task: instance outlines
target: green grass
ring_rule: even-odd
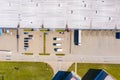
[[[33,31],[32,30],[31,28],[27,28],[23,30],[27,32],[29,31]]]
[[[56,56],[65,56],[65,54],[56,54]]]
[[[63,29],[60,29],[56,30],[56,32],[63,32],[67,31]]]
[[[41,62],[37,63],[39,62],[0,62],[0,75],[3,75],[4,76],[4,80],[52,80],[53,75],[53,71],[52,69],[48,64]]]
[[[29,55],[33,55],[33,53],[24,53],[22,54]]]
[[[39,53],[39,55],[50,55],[50,53],[46,53],[46,32],[44,32],[43,37],[43,42],[44,40],[43,47],[43,53]]]
[[[44,41],[43,52],[45,55],[46,51],[46,34],[44,32]]]
[[[48,55],[49,57],[50,53],[39,53],[39,55],[46,55],[47,56]]]
[[[48,29],[43,29],[39,31],[46,33],[47,31],[48,33]]]
[[[86,72],[90,69],[103,69],[109,73],[111,75],[118,80],[120,80],[120,72],[119,74],[120,70],[120,64],[92,64],[82,63],[78,63],[77,72],[78,75],[82,77],[84,76]],[[70,71],[75,71],[75,64],[71,64],[73,65],[67,70]]]
[[[4,76],[5,75],[0,75],[0,80],[3,80]]]

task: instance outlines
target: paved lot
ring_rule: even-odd
[[[59,32],[53,31],[55,32],[51,31],[53,32],[48,32],[47,39],[46,38],[46,43],[47,47],[46,45],[46,50],[48,53],[55,54],[68,54],[69,52],[69,50],[70,46],[69,48],[70,44],[70,33],[68,32],[64,32],[64,34],[60,34]],[[55,48],[60,48],[64,50],[60,52],[55,52],[54,49]],[[58,40],[53,40],[54,37],[62,38],[64,40],[56,41]],[[53,43],[59,43],[63,45],[60,46],[54,46]]]
[[[59,32],[52,31],[47,33],[46,38],[46,52],[52,54],[49,56],[41,56],[37,54],[42,53],[43,53],[43,32],[40,31],[28,32],[30,34],[24,34],[24,30],[22,29],[20,29],[19,34],[20,34],[19,45],[19,52],[17,52],[17,40],[16,36],[17,32],[16,30],[10,30],[10,33],[8,34],[3,33],[3,34],[0,38],[1,38],[0,41],[1,46],[0,47],[1,50],[9,50],[13,52],[11,55],[5,54],[0,54],[0,60],[15,61],[33,61],[37,62],[42,61],[51,63],[52,66],[56,65],[58,62],[58,66],[56,66],[54,67],[55,71],[59,70],[64,70],[68,68],[64,63],[68,62],[72,63],[73,62],[79,62],[102,63],[119,63],[120,61],[120,56],[119,51],[120,40],[116,39],[115,40],[115,35],[116,31],[91,31],[83,30],[82,33],[82,45],[80,46],[75,46],[74,44],[73,37],[74,33],[72,31],[71,33],[65,32],[64,34],[60,34]],[[60,52],[66,54],[65,56],[61,56],[61,57],[54,55],[57,54],[54,50],[55,46],[53,46],[53,43],[62,43],[62,46],[57,47],[63,49],[63,52]],[[33,39],[32,39],[28,42],[29,44],[29,49],[26,51],[24,49],[24,38],[28,37],[28,35],[33,35]],[[55,41],[54,42],[53,37],[60,37],[64,39],[61,41]],[[23,53],[26,52],[35,53],[32,55],[31,56],[20,54]],[[12,31],[12,35],[11,33]],[[64,67],[62,66],[64,65]],[[17,53],[19,54],[16,54]]]
[[[45,37],[47,38],[46,45],[47,45],[46,47],[47,51],[45,52],[48,52],[52,55],[48,56],[42,56],[38,55],[38,53],[43,52],[43,32],[37,31],[33,32],[29,32],[29,34],[32,34],[34,38],[30,42],[29,40],[29,45],[30,47],[28,51],[25,51],[24,48],[24,38],[27,37],[28,37],[28,35],[24,35],[22,28],[19,32],[20,33],[19,46],[19,52],[17,55],[17,48],[16,50],[17,45],[16,32],[16,30],[10,30],[11,33],[12,31],[12,35],[10,34],[2,34],[4,35],[0,37],[0,44],[3,46],[0,46],[0,49],[4,50],[5,49],[11,50],[14,53],[10,54],[12,55],[0,54],[0,60],[5,61],[22,61],[39,62],[48,62],[53,67],[55,72],[56,72],[59,70],[67,70],[67,69],[73,62],[90,63],[113,63],[117,64],[120,63],[120,56],[119,51],[120,40],[115,39],[115,32],[117,31],[84,31],[83,29],[82,34],[82,45],[80,46],[75,46],[74,44],[73,37],[74,33],[73,32],[69,33],[65,32],[64,34],[60,34],[57,32],[48,32],[47,36]],[[57,41],[53,41],[53,37],[63,37],[64,39],[63,41],[59,41],[63,44],[60,48],[63,48],[63,53],[68,54],[64,56],[59,56],[53,55],[57,53],[53,51],[54,46],[52,44]],[[31,56],[20,54],[24,52],[31,52],[35,54]],[[70,44],[71,46],[71,50],[70,49]],[[70,36],[71,34],[71,38]],[[71,52],[70,54],[70,50]],[[73,40],[70,40],[71,39]]]
[[[82,44],[83,45],[79,46],[74,45],[74,35],[73,30],[70,34],[70,32],[64,32],[64,34],[60,34],[60,33],[55,31],[51,31],[46,34],[46,53],[50,53],[52,55],[59,54],[61,53],[70,55],[70,54],[74,55],[78,54],[76,55],[94,56],[119,56],[120,54],[119,55],[120,40],[115,38],[115,33],[118,31],[107,31],[101,30],[103,31],[98,31],[94,30],[94,31],[83,30],[82,33]],[[1,38],[0,41],[1,46],[0,47],[1,50],[9,50],[13,52],[13,54],[18,52],[17,51],[17,44],[19,49],[19,51],[18,53],[35,53],[33,54],[38,55],[39,53],[43,53],[43,46],[44,42],[43,39],[43,35],[44,33],[40,31],[28,31],[28,34],[24,34],[25,31],[22,29],[20,29],[19,34],[20,36],[19,43],[18,45],[17,43],[17,37],[16,39],[17,31],[18,30],[13,30],[15,29],[11,30],[10,30],[9,34],[7,34],[3,33],[3,34],[0,38]],[[33,35],[33,38],[31,39],[27,42],[29,47],[29,49],[25,50],[24,47],[24,38],[28,38],[28,35]],[[60,48],[64,50],[61,52],[56,52],[55,53],[54,48]],[[54,37],[58,37],[63,38],[63,40],[57,41],[53,40]],[[53,43],[60,43],[63,45],[59,46],[53,46]]]
[[[73,33],[72,36],[72,54],[86,55],[89,56],[87,55],[94,56],[120,56],[119,51],[120,53],[120,40],[115,38],[115,35],[116,31],[82,31],[82,45],[80,46],[75,46],[73,40]]]
[[[4,34],[2,35],[0,41],[1,39],[0,43],[2,46],[1,45],[1,50],[6,50],[6,49],[11,51],[12,53],[13,51],[13,54],[17,53],[21,54],[22,53],[33,53],[34,55],[38,55],[39,53],[43,53],[44,41],[43,42],[44,35],[43,37],[44,32],[38,30],[36,31],[24,31],[24,29],[19,29],[19,32],[18,32],[20,36],[20,39],[19,37],[18,42],[16,37],[17,33],[17,30],[10,30],[10,33],[8,34]],[[63,33],[65,34],[59,34],[61,33],[54,31],[50,31],[52,32],[48,32],[46,36],[46,53],[50,53],[51,55],[60,54],[69,54],[70,50],[70,33],[66,32]],[[33,38],[28,40],[28,42],[23,42],[26,40],[25,39],[25,38],[29,38],[29,35],[33,35]],[[64,51],[59,52],[55,52],[54,49],[55,48],[60,48]],[[57,41],[52,39],[55,37],[58,37],[63,39],[64,40]],[[53,43],[59,43],[63,45],[60,46],[54,46]],[[24,49],[25,43],[27,43],[28,44],[28,48],[26,50]],[[24,32],[27,32],[27,34],[24,34]],[[10,34],[12,31],[12,35]],[[18,47],[18,52],[17,50]],[[4,45],[5,44],[7,45]]]
[[[21,31],[20,29],[20,33],[19,31],[20,35],[21,35],[19,40],[20,42],[19,41],[20,47],[20,53],[33,53],[34,55],[38,55],[39,53],[43,53],[43,32],[39,31],[40,30],[36,31],[25,31],[22,29]],[[29,35],[33,35],[32,39],[29,39],[28,42],[24,42],[25,37],[26,38],[29,38]],[[26,50],[24,49],[25,43],[28,43],[28,49]],[[24,34],[24,32],[28,32],[28,34]]]
[[[60,34],[60,33],[55,31],[51,31],[46,34],[46,53],[50,53],[51,55],[60,54],[66,54],[71,55],[69,54],[77,55],[75,54],[79,55],[94,56],[119,56],[120,54],[119,55],[120,40],[115,38],[115,33],[118,31],[103,31],[105,30],[100,31],[94,30],[95,31],[83,30],[82,33],[82,44],[83,45],[79,46],[74,45],[74,34],[73,30],[70,34],[70,32],[64,32],[64,34]],[[9,34],[3,33],[3,34],[0,38],[0,44],[3,46],[0,46],[0,49],[3,50],[9,50],[13,52],[14,53],[12,54],[17,53],[17,45],[19,49],[19,53],[34,53],[36,55],[40,54],[38,53],[43,53],[43,46],[44,42],[43,39],[43,35],[44,33],[40,31],[28,31],[28,34],[24,34],[25,31],[22,29],[19,30],[20,39],[19,40],[18,39],[19,43],[18,45],[16,35],[17,35],[17,30],[13,30],[15,29],[11,30],[10,30]],[[24,47],[24,38],[28,38],[28,35],[33,35],[33,38],[31,39],[27,42],[29,47],[29,49],[25,50]],[[56,52],[55,53],[54,48],[60,48],[64,50],[61,52]],[[59,37],[64,39],[63,40],[57,41],[52,39],[55,37]],[[59,46],[54,46],[53,43],[60,43],[63,45]]]
[[[1,37],[0,35],[0,50],[3,51],[7,50],[12,52],[13,53],[17,53],[17,40],[16,36],[17,32],[16,34],[17,30],[13,29],[9,29],[9,33],[3,33]]]

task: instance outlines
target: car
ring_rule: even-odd
[[[28,35],[29,37],[33,37],[33,35]]]
[[[29,39],[33,39],[33,35],[28,35]]]
[[[57,40],[58,41],[63,40],[63,38],[58,37],[54,37],[53,40]]]
[[[24,42],[28,42],[30,38],[24,38]]]
[[[24,47],[24,50],[27,51],[28,49],[28,47]]]
[[[20,35],[16,35],[16,38],[19,39]]]
[[[24,34],[28,34],[28,32],[24,32]]]
[[[24,40],[24,42],[28,42],[28,40]]]
[[[24,42],[28,42],[29,40],[24,38]]]
[[[24,41],[26,39],[27,40],[30,38],[24,38]]]
[[[24,46],[29,46],[29,44],[28,43],[24,43]]]
[[[58,52],[62,52],[64,50],[61,48],[54,48],[54,51]]]
[[[28,45],[28,43],[24,43],[24,45]]]
[[[25,44],[24,48],[28,47],[27,48],[30,46],[26,45]]]
[[[53,43],[53,46],[62,46],[62,44],[60,43]]]

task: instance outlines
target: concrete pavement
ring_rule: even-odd
[[[18,53],[14,51],[10,53],[4,52],[0,52],[0,60],[3,61],[20,61],[37,62],[46,62],[50,64],[53,68],[55,73],[59,70],[67,70],[70,66],[71,64],[75,62],[82,63],[103,63],[120,64],[119,47],[120,41],[117,39],[115,39],[115,32],[117,31],[83,31],[82,34],[82,45],[80,46],[76,46],[74,45],[73,36],[73,32],[69,33],[71,34],[68,33],[65,35],[64,36],[66,40],[67,41],[63,41],[66,43],[64,47],[67,47],[70,45],[72,47],[68,47],[70,48],[70,52],[69,49],[65,48],[63,48],[68,50],[69,51],[65,52],[65,56],[56,56],[52,51],[50,55],[43,55],[43,56],[38,54],[38,52],[37,52],[32,55],[26,55],[22,54],[21,49]],[[51,35],[53,36],[49,38],[50,40],[47,40],[50,43],[46,45],[52,45],[52,41],[51,43],[52,37],[55,35]],[[53,47],[47,46],[47,48],[52,49],[53,49]],[[33,46],[32,47],[32,51],[34,50],[33,47],[34,47],[35,49],[35,45]],[[56,33],[54,34],[59,35],[61,34],[56,34]],[[38,33],[34,34],[37,35]],[[37,38],[38,36],[34,37]],[[23,32],[20,33],[23,34]],[[22,41],[21,43],[19,44],[23,43]],[[29,43],[32,44],[32,42]],[[39,38],[38,40],[40,40]],[[21,41],[23,40],[19,40]],[[67,42],[68,40],[68,44]],[[22,46],[21,48],[23,48]],[[14,49],[16,49],[15,47]],[[48,52],[50,52],[49,50]],[[15,36],[14,37],[15,39]],[[69,38],[66,38],[67,37]],[[69,40],[70,39],[72,40]],[[66,45],[67,43],[67,46]]]
[[[113,63],[118,64],[120,63],[120,56],[93,56],[79,55],[75,54],[77,55],[70,55],[60,56],[52,55],[48,56],[34,55],[30,55],[16,54],[10,54],[12,55],[6,54],[0,54],[0,60],[3,61],[8,61],[7,59],[9,59],[9,61],[26,61],[37,62],[79,62],[83,63],[81,62],[88,63],[110,63],[115,64]]]

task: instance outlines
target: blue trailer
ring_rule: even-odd
[[[120,39],[120,32],[116,32],[116,39]]]
[[[74,44],[77,45],[81,45],[81,30],[77,29],[75,30],[74,31]]]
[[[0,28],[0,36],[2,36],[2,32],[3,34],[2,29],[2,28]]]

